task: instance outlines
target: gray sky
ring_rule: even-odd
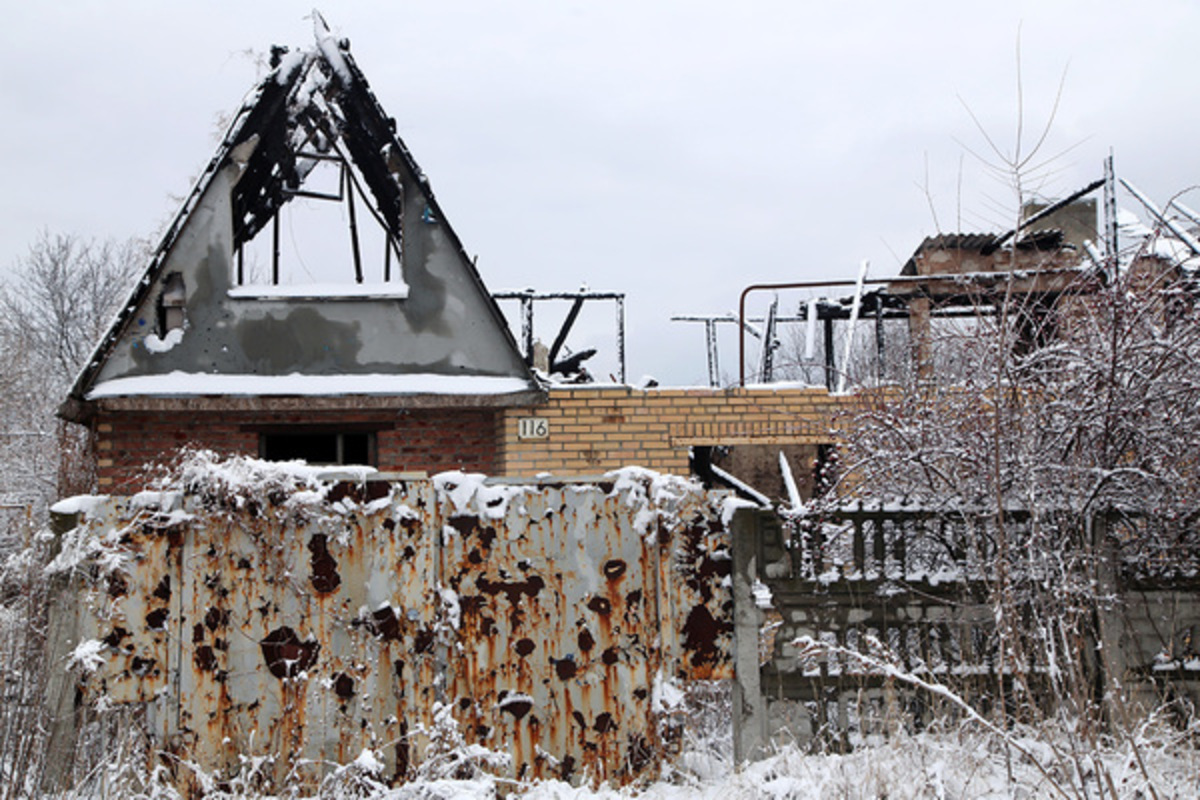
[[[1200,66],[1200,4],[1167,0],[1132,2],[785,2],[781,0],[632,2],[409,0],[394,3],[346,2],[322,10],[335,31],[351,40],[352,53],[413,153],[489,288],[624,290],[628,295],[629,377],[651,373],[665,383],[701,383],[706,379],[701,328],[667,321],[671,314],[732,311],[742,287],[751,282],[853,278],[865,258],[874,277],[893,274],[924,236],[942,230],[995,230],[1009,226],[1014,192],[965,149],[994,158],[964,103],[1001,148],[1011,154],[1017,125],[1017,43],[1020,38],[1026,141],[1036,140],[1064,80],[1058,114],[1041,154],[1051,161],[1026,187],[1041,196],[1061,196],[1100,176],[1102,158],[1114,148],[1117,172],[1161,203],[1198,181],[1200,154],[1192,139],[1200,124],[1192,87]],[[310,5],[290,2],[60,2],[46,5],[6,0],[0,54],[4,114],[0,146],[6,155],[0,218],[0,265],[15,266],[39,230],[119,238],[153,233],[167,219],[214,148],[218,116],[233,110],[261,73],[255,58],[272,44],[311,45]],[[577,344],[607,347],[611,313],[608,306],[585,317]],[[722,352],[725,371],[737,369],[731,338]]]

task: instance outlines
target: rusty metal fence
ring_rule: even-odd
[[[136,708],[156,753],[186,787],[198,769],[219,782],[254,763],[268,786],[313,785],[333,766],[354,762],[366,749],[385,766],[383,778],[394,785],[436,766],[445,775],[480,765],[517,780],[539,778],[624,782],[656,770],[670,750],[661,690],[664,682],[732,677],[731,549],[718,501],[689,483],[648,473],[622,470],[590,484],[510,486],[455,473],[417,481],[348,481],[274,487],[211,485],[97,500],[73,510],[56,569],[72,577],[55,613],[71,620],[52,657],[71,664],[74,686],[64,689],[56,733],[57,747],[78,734],[82,718],[113,708]]]

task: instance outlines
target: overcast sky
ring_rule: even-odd
[[[668,321],[671,314],[729,312],[746,283],[854,277],[863,258],[877,277],[894,274],[923,237],[941,230],[999,230],[1012,221],[1013,192],[968,151],[995,158],[964,104],[1004,151],[1012,153],[1018,117],[1017,50],[1020,40],[1026,144],[1036,139],[1063,84],[1058,114],[1041,153],[1052,160],[1027,188],[1047,197],[1061,196],[1101,176],[1102,159],[1112,147],[1118,173],[1161,202],[1198,182],[1200,113],[1193,89],[1200,68],[1200,3],[1166,0],[1141,2],[872,2],[576,0],[441,0],[434,2],[344,2],[321,9],[336,32],[350,39],[352,53],[413,153],[489,287],[626,291],[630,378],[649,373],[670,384],[705,382],[702,329]],[[116,238],[153,234],[167,219],[214,148],[218,116],[233,111],[261,73],[261,55],[273,44],[311,46],[310,5],[287,2],[21,2],[6,0],[1,50],[4,174],[0,224],[0,264],[13,268],[40,230]],[[611,310],[590,314],[576,344],[606,347]],[[736,371],[736,351],[726,343],[723,368]]]

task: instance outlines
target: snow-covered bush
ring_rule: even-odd
[[[1110,271],[1107,283],[1097,271],[1054,300],[999,289],[976,299],[980,314],[962,337],[937,343],[944,349],[956,348],[974,368],[947,380],[914,371],[911,382],[862,392],[865,408],[842,419],[843,490],[866,502],[889,503],[978,520],[971,552],[985,557],[973,577],[992,613],[995,680],[985,691],[957,687],[952,676],[901,675],[902,654],[886,641],[874,655],[879,666],[928,694],[944,694],[987,723],[1007,747],[1019,729],[1044,753],[1048,779],[1074,793],[1116,792],[1106,784],[1118,780],[1108,757],[1124,747],[1148,786],[1154,786],[1136,733],[1148,725],[1146,699],[1131,696],[1118,650],[1120,586],[1149,579],[1169,587],[1200,572],[1200,339],[1200,310],[1190,274],[1154,260],[1136,259]],[[923,546],[953,554],[959,543],[948,537],[949,526],[930,526],[922,534],[929,542],[905,542],[910,554]],[[1189,731],[1195,720],[1187,712],[1178,724]],[[811,647],[833,651],[828,643],[810,642]],[[827,512],[841,501],[830,497]]]

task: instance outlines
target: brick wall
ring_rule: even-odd
[[[376,442],[379,469],[386,472],[419,471],[434,473],[453,469],[497,473],[497,411],[477,409],[427,409],[396,411],[390,410],[326,412],[231,412],[125,411],[100,414],[95,421],[97,478],[101,490],[108,492],[136,489],[145,479],[144,465],[170,461],[181,446],[200,447],[223,453],[257,456],[259,451],[259,429],[263,426],[328,426],[331,430],[341,426],[378,427]]]
[[[384,472],[423,471],[431,474],[454,469],[520,477],[549,473],[565,476],[595,474],[633,464],[672,474],[689,474],[688,455],[691,445],[766,445],[830,443],[831,416],[851,398],[831,396],[822,388],[676,389],[638,389],[616,386],[551,388],[546,405],[502,410],[459,408],[398,410],[388,409],[341,411],[140,411],[100,412],[95,422],[98,483],[106,493],[136,488],[144,479],[143,465],[169,461],[181,446],[202,447],[229,454],[258,455],[258,427],[278,425],[377,426],[377,466]],[[528,416],[544,420],[549,428],[545,439],[523,439],[518,436],[519,420]]]
[[[502,413],[498,461],[506,475],[530,477],[543,472],[570,475],[598,473],[632,464],[674,474],[688,474],[688,450],[691,445],[740,444],[821,444],[831,442],[831,418],[836,409],[852,401],[848,397],[832,396],[823,388],[639,389],[607,386],[551,388],[547,405],[532,409],[508,409]],[[543,439],[519,439],[518,426],[521,417],[536,417],[548,423],[548,436]]]

